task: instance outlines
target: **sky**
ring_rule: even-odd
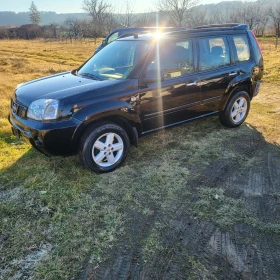
[[[40,11],[53,11],[59,13],[77,13],[84,12],[82,6],[83,0],[34,0],[34,2]],[[8,11],[21,12],[28,11],[32,1],[22,0],[0,0],[0,11]],[[148,12],[154,6],[150,3],[153,3],[153,0],[132,0],[131,3],[135,2],[134,8],[135,12]],[[110,3],[118,7],[121,11],[121,4],[126,2],[126,0],[111,0]],[[209,4],[221,2],[223,0],[200,0],[200,4]]]

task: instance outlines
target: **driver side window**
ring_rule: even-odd
[[[185,40],[180,42],[168,41],[170,42],[163,41],[159,46],[159,54],[155,58],[149,65],[147,71],[152,70],[163,71],[164,80],[167,80],[178,77],[193,73],[194,70],[193,65],[193,57],[192,40]]]

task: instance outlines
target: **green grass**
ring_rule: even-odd
[[[139,148],[131,147],[128,157],[124,165],[112,173],[99,175],[84,169],[80,164],[77,157],[54,157],[48,158],[32,149],[29,144],[15,138],[11,134],[10,126],[6,118],[9,108],[9,99],[16,84],[34,78],[70,69],[77,66],[93,53],[94,47],[92,43],[69,43],[9,40],[0,42],[0,90],[1,94],[0,113],[0,220],[1,268],[0,273],[6,279],[25,274],[36,279],[70,279],[77,275],[88,258],[97,265],[107,258],[106,251],[113,246],[129,231],[127,220],[130,212],[135,211],[148,218],[156,213],[172,213],[177,204],[188,203],[192,195],[197,195],[196,204],[190,204],[192,211],[202,219],[209,219],[222,228],[231,228],[236,224],[245,222],[263,232],[278,233],[279,224],[263,224],[237,199],[229,198],[220,189],[208,189],[206,185],[198,192],[188,187],[188,183],[202,171],[219,161],[229,162],[239,157],[236,145],[239,139],[252,137],[256,134],[265,141],[274,145],[279,145],[279,125],[275,121],[279,113],[279,95],[277,86],[268,92],[264,91],[253,101],[248,123],[234,130],[227,129],[221,126],[217,117],[205,119],[142,137]],[[162,230],[167,230],[163,224],[157,223],[146,238],[143,245],[144,260],[152,259],[156,252],[164,249],[160,239]],[[187,266],[196,268],[193,278],[208,274],[207,270],[195,259],[191,259]],[[269,61],[267,69],[271,68],[279,52],[265,53],[265,60]],[[265,77],[276,86],[279,81],[272,69]]]

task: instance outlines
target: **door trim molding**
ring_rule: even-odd
[[[145,131],[140,134],[142,135],[147,134],[155,131],[170,127],[181,124],[187,122],[197,119],[212,115],[214,115],[218,113],[219,113],[219,111],[216,111],[209,113],[196,117],[181,121],[171,124],[157,128]]]

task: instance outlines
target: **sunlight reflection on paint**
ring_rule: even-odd
[[[160,64],[160,60],[159,41],[161,40],[156,40],[156,60],[157,78],[157,101],[158,99],[157,110],[160,112],[164,111],[163,110],[161,88],[161,73],[160,69],[161,69]],[[163,115],[162,115],[159,120],[159,125],[163,127],[164,123]],[[158,11],[156,14],[156,26],[158,29]],[[156,34],[158,35],[157,38],[158,38],[162,36],[162,34],[158,33]]]

